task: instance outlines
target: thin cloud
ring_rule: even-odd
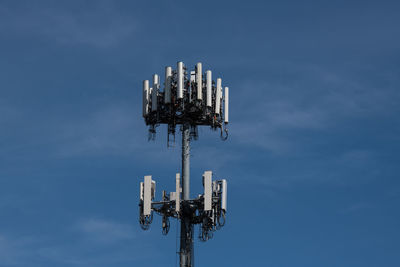
[[[358,203],[353,203],[348,205],[348,206],[338,212],[342,213],[354,213],[359,212],[363,210],[373,208],[374,206],[373,204],[366,202],[356,202]]]
[[[132,264],[143,259],[147,259],[154,256],[146,252],[154,249],[151,243],[144,241],[139,243],[136,239],[137,235],[134,226],[112,220],[88,218],[78,220],[68,227],[58,229],[57,231],[65,235],[65,237],[56,237],[48,235],[25,236],[17,235],[13,233],[0,233],[0,263],[6,266],[42,266],[43,262],[55,266],[96,266],[112,266],[122,262]]]
[[[125,154],[140,147],[141,142],[139,137],[140,133],[136,131],[137,127],[138,121],[133,118],[132,111],[129,107],[115,106],[110,106],[94,111],[93,113],[81,118],[72,118],[70,121],[62,123],[58,126],[60,129],[60,137],[63,141],[60,144],[58,151],[59,155],[63,157],[88,154],[94,155],[109,154]]]
[[[371,150],[344,149],[344,152],[334,153],[330,153],[322,156],[317,153],[305,153],[302,155],[293,155],[289,157],[284,155],[277,161],[273,160],[263,172],[248,172],[247,175],[253,177],[248,182],[260,185],[270,190],[274,189],[281,190],[291,190],[301,184],[324,185],[338,186],[339,187],[353,185],[363,185],[379,178],[382,176],[382,170],[377,163],[378,157],[375,152]],[[285,165],[274,166],[274,162],[278,162],[285,157]],[[373,171],[366,170],[365,166],[373,167]]]
[[[132,37],[138,28],[138,22],[129,17],[123,15],[115,9],[112,3],[107,1],[101,1],[85,11],[74,12],[64,9],[45,7],[40,7],[33,5],[27,8],[16,10],[2,6],[0,8],[1,21],[0,31],[20,33],[25,35],[30,34],[44,37],[62,44],[73,45],[85,45],[103,48],[114,46],[128,38]]]
[[[119,242],[128,241],[134,239],[136,236],[135,232],[131,225],[124,224],[108,220],[98,219],[86,219],[79,221],[76,225],[77,231],[83,234],[85,239],[91,242],[99,244],[107,245],[111,245],[115,244]]]
[[[352,121],[371,117],[382,117],[389,116],[398,108],[395,103],[400,100],[400,92],[389,86],[379,88],[357,79],[357,76],[351,79],[341,73],[324,69],[317,65],[285,63],[286,74],[290,82],[279,80],[269,79],[254,81],[245,81],[232,92],[232,100],[237,108],[232,110],[232,136],[240,143],[252,144],[275,153],[283,153],[290,150],[293,143],[285,135],[291,131],[306,131],[310,133],[327,130]]]
[[[34,261],[34,256],[36,253],[35,249],[26,249],[34,247],[41,242],[37,239],[32,237],[26,236],[18,237],[14,237],[0,233],[0,263],[9,266],[25,266],[29,262],[25,260],[28,258]]]

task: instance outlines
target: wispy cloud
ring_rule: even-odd
[[[59,228],[57,237],[47,235],[27,236],[16,235],[12,233],[4,234],[0,233],[0,265],[9,266],[42,266],[42,264],[60,266],[111,266],[118,263],[125,262],[133,263],[139,259],[151,256],[146,252],[146,248],[150,245],[145,242],[138,242],[136,232],[131,225],[111,220],[87,218],[76,221],[69,227]],[[143,235],[138,237],[143,239]],[[59,238],[63,239],[61,242]]]
[[[280,153],[288,150],[292,144],[291,140],[285,136],[291,131],[303,131],[310,132],[321,131],[332,128],[340,129],[339,125],[345,125],[355,120],[366,118],[370,116],[379,117],[390,116],[397,107],[395,103],[400,100],[400,92],[390,85],[376,87],[365,81],[361,81],[356,77],[350,78],[341,72],[325,69],[321,66],[307,64],[303,65],[288,63],[284,63],[288,81],[278,79],[251,81],[245,81],[235,89],[232,93],[236,108],[232,113],[232,135],[237,141],[262,147],[272,152]]]
[[[83,234],[84,238],[89,241],[94,243],[106,245],[111,245],[120,242],[124,241],[131,240],[136,236],[132,225],[124,224],[112,221],[100,219],[95,219],[92,218],[79,221],[75,226],[77,231]]]
[[[62,159],[70,159],[80,157],[107,157],[114,156],[131,158],[137,164],[148,162],[150,158],[159,162],[160,166],[166,166],[177,161],[180,149],[180,139],[178,134],[175,148],[167,148],[166,135],[166,129],[164,125],[158,128],[156,142],[147,140],[148,131],[142,118],[136,113],[134,107],[129,105],[119,102],[91,109],[83,114],[66,116],[61,120],[56,116],[46,114],[43,120],[43,114],[32,113],[22,107],[16,107],[19,115],[18,120],[14,121],[12,125],[2,124],[7,130],[0,133],[0,139],[4,141],[4,145],[0,153],[0,158],[10,161],[39,159],[43,160]],[[9,170],[18,171],[12,165],[3,167],[0,173],[5,173]],[[24,125],[24,133],[17,130]]]
[[[0,124],[1,124],[5,125],[6,123],[10,123],[15,121],[19,119],[22,115],[20,110],[14,106],[11,105],[4,100],[0,98]]]
[[[38,6],[32,3],[24,8],[15,9],[4,6],[0,6],[0,31],[11,31],[17,34],[32,35],[42,36],[50,40],[65,44],[80,45],[78,44],[93,46],[103,48],[113,46],[130,37],[134,34],[138,26],[138,22],[129,17],[123,15],[116,10],[112,2],[106,1],[99,1],[90,8],[83,10],[68,11],[68,9],[64,9],[48,6]]]
[[[35,246],[40,242],[35,238],[27,236],[21,236],[14,237],[0,233],[0,264],[6,266],[23,266],[28,263],[26,259],[34,260],[34,256],[36,252]]]
[[[341,210],[339,211],[342,213],[353,213],[367,209],[373,208],[374,206],[373,204],[366,202],[356,202],[358,203],[353,203],[348,205],[348,206]]]
[[[136,149],[142,144],[143,131],[137,131],[139,122],[137,118],[134,119],[132,115],[133,112],[130,107],[118,106],[108,106],[94,111],[86,116],[69,120],[57,125],[60,135],[60,140],[58,152],[60,156],[70,156],[86,154],[98,155],[101,154],[124,154]]]
[[[264,171],[249,172],[251,178],[248,182],[256,184],[272,190],[292,190],[297,186],[303,184],[311,184],[315,186],[322,185],[338,186],[339,187],[353,185],[364,185],[374,180],[379,179],[382,175],[382,170],[377,163],[378,157],[374,151],[352,149],[344,149],[342,151],[321,156],[317,153],[291,156],[283,156],[276,160],[272,160]],[[275,167],[274,164],[284,158],[286,163]],[[366,169],[366,166],[371,167],[377,166],[371,169]]]
[[[150,158],[159,162],[160,165],[164,164],[166,165],[175,160],[171,155],[177,155],[180,145],[180,139],[177,133],[176,147],[167,149],[166,132],[165,124],[157,128],[157,133],[156,142],[148,141],[148,131],[143,120],[131,107],[121,104],[102,107],[84,117],[76,118],[56,124],[57,140],[51,149],[53,157],[69,158],[79,156],[127,156],[132,157],[137,162],[146,161]]]

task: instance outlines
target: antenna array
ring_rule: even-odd
[[[190,71],[190,76],[183,62],[178,62],[176,71],[169,66],[165,68],[164,90],[160,90],[160,76],[154,73],[151,86],[149,80],[143,80],[143,115],[145,122],[149,127],[149,138],[154,140],[156,132],[156,127],[162,124],[168,124],[168,141],[171,135],[175,136],[176,125],[181,124],[189,124],[191,129],[191,136],[197,139],[197,125],[209,125],[213,130],[220,129],[222,138],[226,140],[228,133],[227,127],[229,120],[229,88],[225,87],[223,91],[222,78],[217,78],[215,83],[212,79],[212,71],[208,70],[202,74],[202,63],[197,63],[194,71]]]

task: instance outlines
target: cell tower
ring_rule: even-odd
[[[176,71],[169,66],[165,68],[164,91],[160,90],[160,78],[157,74],[153,75],[152,88],[149,84],[149,80],[143,80],[143,115],[145,122],[149,127],[149,139],[155,139],[156,127],[162,124],[168,124],[168,146],[171,141],[171,136],[175,142],[175,129],[178,124],[182,133],[182,176],[177,172],[176,177],[176,191],[168,194],[163,190],[161,201],[155,201],[156,182],[152,180],[152,175],[144,176],[144,181],[140,183],[139,221],[142,229],[147,230],[152,222],[154,211],[162,217],[162,234],[167,235],[170,227],[169,217],[180,220],[180,267],[190,267],[194,266],[193,247],[194,225],[199,225],[199,239],[204,242],[213,237],[213,232],[220,229],[225,223],[225,216],[227,209],[227,183],[225,179],[212,181],[212,171],[205,171],[202,178],[204,193],[193,199],[190,198],[190,140],[197,140],[198,136],[197,126],[210,126],[212,130],[220,130],[222,140],[226,140],[228,136],[228,108],[229,88],[225,86],[223,95],[221,78],[217,78],[215,83],[212,79],[212,73],[210,69],[203,73],[201,63],[197,63],[194,71],[190,71],[190,76],[183,62],[178,62]]]

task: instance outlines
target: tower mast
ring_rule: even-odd
[[[165,68],[164,90],[160,91],[160,79],[157,74],[153,74],[153,82],[151,88],[148,80],[143,81],[143,116],[149,128],[149,139],[155,139],[156,127],[161,124],[168,124],[168,146],[172,135],[175,141],[175,129],[177,125],[181,125],[182,139],[182,176],[177,172],[176,177],[176,191],[168,194],[162,190],[162,201],[155,201],[155,194],[156,184],[151,175],[144,176],[144,181],[140,183],[139,220],[142,229],[148,230],[153,218],[153,211],[162,216],[162,233],[167,235],[170,227],[169,217],[180,220],[180,267],[192,267],[194,263],[194,250],[193,246],[194,232],[194,226],[199,224],[199,237],[200,241],[206,241],[213,237],[213,232],[224,225],[227,208],[227,183],[225,179],[213,181],[211,171],[204,172],[202,179],[205,193],[194,199],[190,199],[190,140],[197,140],[197,126],[209,126],[214,130],[220,130],[222,139],[227,140],[229,88],[225,86],[225,95],[222,91],[222,81],[219,77],[215,83],[212,79],[212,73],[208,69],[203,76],[201,63],[197,63],[194,71],[191,71],[189,79],[183,62],[178,62],[176,71],[169,66]]]
[[[182,189],[183,201],[184,201],[181,218],[180,249],[180,267],[192,266],[193,244],[193,226],[191,222],[192,212],[191,208],[186,201],[190,200],[190,137],[189,126],[186,122],[182,127],[182,183],[183,187]]]

